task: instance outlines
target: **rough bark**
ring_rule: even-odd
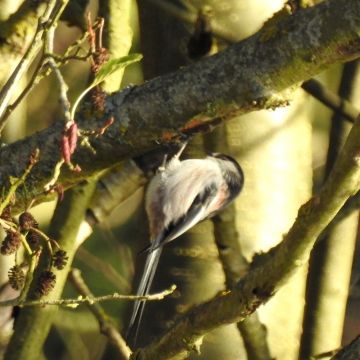
[[[281,16],[267,22],[261,30],[253,36],[228,48],[223,52],[173,73],[150,81],[133,89],[122,103],[123,93],[117,93],[107,98],[104,113],[99,114],[89,113],[89,103],[77,116],[81,128],[99,128],[109,116],[114,116],[114,123],[103,136],[89,139],[96,153],[91,152],[87,147],[79,146],[74,157],[74,161],[84,170],[78,173],[64,170],[59,180],[66,188],[124,159],[144,152],[155,147],[158,142],[166,142],[182,133],[192,133],[219,123],[235,115],[263,108],[271,108],[286,104],[289,99],[289,88],[318,73],[336,62],[347,61],[358,56],[360,52],[360,5],[358,1],[329,0],[311,8],[302,10],[291,16]],[[18,176],[22,173],[30,153],[35,147],[40,149],[41,159],[25,184],[28,192],[33,196],[40,199],[44,194],[43,187],[52,177],[54,165],[60,159],[59,142],[63,126],[59,122],[54,125],[23,140],[1,148],[0,153],[0,183],[4,183],[9,176]],[[20,190],[18,197],[19,207],[24,198]]]

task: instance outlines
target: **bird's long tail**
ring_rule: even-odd
[[[154,249],[152,247],[158,246],[157,241],[154,241],[151,248],[149,250],[146,261],[142,277],[138,287],[136,295],[141,296],[145,296],[149,293],[159,261],[160,256],[162,251],[162,246],[158,247]],[[146,300],[139,300],[134,302],[134,305],[127,332],[127,339],[134,345],[136,344],[138,333],[140,326],[146,302]]]

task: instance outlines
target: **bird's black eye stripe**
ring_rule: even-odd
[[[226,179],[227,185],[229,189],[229,195],[230,193],[232,198],[233,198],[237,196],[239,194],[243,187],[244,183],[244,179],[243,175],[239,178],[237,174],[231,172],[227,172],[224,176]]]
[[[234,171],[227,170],[222,172],[223,175],[226,180],[229,190],[230,195],[231,193],[231,198],[235,197],[239,194],[243,187],[244,183],[244,175],[243,171],[241,167],[236,160],[232,157],[231,156],[220,153],[214,153],[216,154],[212,154],[212,156],[218,159],[231,162],[234,166],[237,171],[237,173]]]

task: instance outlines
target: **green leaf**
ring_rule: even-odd
[[[139,54],[132,54],[116,59],[112,59],[105,63],[99,70],[91,86],[95,86],[102,82],[103,81],[109,76],[115,72],[135,62],[137,62],[141,60],[143,55]]]
[[[99,70],[94,80],[79,96],[75,102],[72,108],[71,113],[71,119],[73,119],[77,108],[80,102],[87,93],[93,88],[98,85],[103,81],[109,76],[115,72],[121,69],[126,67],[131,64],[140,61],[143,55],[135,53],[136,54],[132,54],[119,58],[110,60],[103,65]]]

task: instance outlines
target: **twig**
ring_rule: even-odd
[[[29,82],[26,86],[22,91],[21,93],[13,103],[7,106],[6,110],[5,110],[2,118],[1,121],[5,123],[6,122],[8,118],[14,110],[20,103],[30,92],[40,81],[43,77],[45,75],[41,75],[43,67],[43,62],[41,61],[40,60]]]
[[[89,303],[88,301],[87,305],[90,311],[91,311],[98,321],[101,333],[108,337],[112,344],[117,348],[118,352],[125,360],[129,358],[131,354],[131,350],[127,345],[125,341],[117,329],[111,321],[105,311],[100,304],[96,303]],[[90,290],[82,278],[81,273],[79,269],[72,269],[69,275],[69,278],[73,285],[80,294],[86,298],[92,298],[93,296]]]
[[[68,87],[62,75],[55,62],[53,58],[52,58],[50,59],[49,60],[49,65],[52,69],[55,74],[56,77],[60,86],[60,99],[63,109],[63,113],[64,117],[68,123],[72,121],[70,115],[70,103],[67,95]]]
[[[38,63],[29,82],[26,86],[21,93],[12,104],[8,105],[6,109],[2,118],[2,121],[6,122],[7,119],[19,104],[43,78],[47,76],[51,73],[51,69],[47,65],[48,58],[54,58],[58,66],[67,64],[71,60],[75,60],[84,61],[93,55],[89,49],[85,55],[78,55],[80,48],[80,44],[85,41],[89,33],[86,31],[82,36],[71,45],[68,48],[63,56],[52,53],[44,53]],[[93,26],[95,30],[99,26],[99,22],[95,22]],[[71,55],[71,53],[75,48],[75,53]]]
[[[69,57],[72,50],[73,51],[75,49],[77,55],[77,50],[84,41],[88,41],[89,34],[89,30],[86,30],[79,39],[76,40],[73,44],[69,46],[64,55],[64,57]],[[101,26],[101,22],[98,20],[96,20],[93,24],[91,31],[95,31]]]
[[[20,80],[27,70],[29,66],[34,59],[41,45],[44,32],[54,25],[69,0],[62,0],[60,5],[57,10],[57,0],[49,0],[48,4],[44,13],[39,20],[38,27],[35,33],[34,38],[31,44],[15,69],[0,92],[0,134],[5,125],[4,115],[8,104],[14,92],[19,80]]]
[[[67,163],[71,166],[72,170],[74,168],[70,162],[70,155],[74,152],[76,145],[76,141],[71,150],[70,149],[70,142],[68,132],[72,126],[76,126],[74,128],[73,134],[76,133],[73,138],[77,138],[77,126],[71,116],[70,108],[71,108],[70,102],[68,98],[68,86],[65,81],[55,61],[54,57],[48,56],[47,61],[48,64],[55,74],[60,87],[60,100],[62,105],[62,109],[65,125],[64,129],[64,133],[62,137],[61,147],[62,157],[54,166],[54,177],[50,182],[46,184],[44,188],[49,191],[55,184],[57,180],[61,173],[61,168],[65,161]],[[44,45],[45,53],[49,54],[53,54],[54,43],[55,27],[51,27],[45,35]]]
[[[59,69],[58,68],[54,58],[49,56],[47,61],[50,67],[54,72],[60,87],[60,98],[63,109],[63,114],[67,124],[72,122],[70,115],[70,102],[68,98],[67,91],[68,93],[68,87]],[[54,40],[55,28],[51,28],[45,35],[45,49],[46,53],[51,54],[53,53]]]
[[[52,58],[58,63],[62,65],[68,64],[67,63],[71,60],[75,60],[84,61],[88,59],[95,54],[93,53],[89,50],[85,55],[78,55],[78,51],[74,54],[73,55],[63,56],[56,54],[53,53],[45,54],[46,57]]]
[[[48,250],[52,257],[53,253],[52,242],[55,242],[55,240],[50,239],[46,234],[37,228],[36,227],[32,227],[31,230],[32,231],[36,233],[45,240],[46,244],[48,248]],[[56,243],[57,247],[59,246]]]
[[[152,294],[146,296],[126,295],[121,294],[117,293],[110,294],[97,297],[81,297],[74,299],[73,298],[69,299],[47,300],[37,300],[23,301],[19,298],[9,300],[0,302],[0,307],[9,306],[37,306],[53,305],[60,306],[77,306],[83,303],[88,304],[92,304],[100,302],[118,300],[136,301],[140,300],[155,301],[161,300],[175,291],[176,287],[174,284],[170,288],[158,293]]]
[[[48,182],[43,186],[44,191],[47,193],[51,192],[53,189],[61,173],[61,168],[64,161],[62,158],[60,161],[59,161],[55,164],[52,176]]]
[[[18,298],[16,300],[20,303],[26,300],[31,284],[33,280],[33,277],[36,265],[37,265],[39,253],[32,253],[30,257],[30,260],[29,267],[26,274],[25,281],[24,285]],[[9,306],[15,306],[15,304],[11,305]]]
[[[235,214],[236,210],[234,204],[218,215],[213,219],[215,240],[219,253],[219,257],[225,274],[227,289],[233,288],[236,284],[249,270],[249,265],[242,252],[240,247],[239,236],[235,222]],[[267,332],[256,311],[243,321],[236,323],[242,337],[248,358],[254,360],[270,360],[271,358],[269,346],[267,342]]]

